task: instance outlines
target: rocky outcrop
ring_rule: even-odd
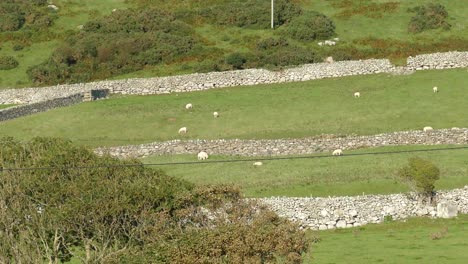
[[[294,198],[279,197],[256,199],[260,202],[264,204],[281,216],[299,223],[301,227],[317,230],[354,227],[365,225],[371,223],[380,223],[386,220],[395,220],[418,216],[437,217],[455,216],[455,212],[468,213],[468,185],[463,188],[446,191],[439,191],[436,196],[437,206],[424,205],[418,202],[414,195],[410,194],[371,195],[336,197],[322,198],[324,197]],[[442,207],[446,208],[450,207],[450,214],[448,209],[442,213]]]
[[[352,136],[338,137],[331,135],[324,135],[312,138],[292,139],[260,140],[242,140],[238,139],[226,140],[222,139],[218,140],[175,140],[163,142],[157,142],[146,144],[104,148],[99,148],[94,151],[99,154],[108,153],[113,156],[122,158],[135,157],[145,157],[153,155],[180,154],[195,154],[201,151],[205,151],[210,155],[216,154],[221,155],[260,156],[291,155],[310,154],[324,152],[330,152],[336,149],[343,149],[346,156],[346,150],[372,147],[398,145],[428,145],[451,144],[468,144],[468,128],[455,128],[451,129],[434,130],[429,132],[419,131],[407,131],[364,136]]]

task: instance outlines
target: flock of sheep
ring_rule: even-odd
[[[209,158],[209,154],[204,151],[200,151],[197,156],[198,160],[205,160]],[[343,154],[343,150],[341,149],[337,149],[332,152],[333,157],[334,156],[342,156]],[[188,132],[188,131],[187,127],[183,127],[179,129],[178,133],[180,134],[184,134]],[[423,128],[423,132],[428,132],[433,131],[433,127],[427,126]],[[193,109],[193,104],[189,103],[184,107],[188,110]],[[356,92],[353,94],[355,98],[360,98],[361,95],[360,92]],[[261,162],[254,162],[253,165],[256,166],[261,166],[264,164]],[[219,113],[217,112],[213,112],[214,119],[219,117]],[[433,87],[433,91],[434,93],[438,93],[438,87],[434,86],[436,87]]]

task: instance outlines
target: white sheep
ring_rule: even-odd
[[[355,98],[359,98],[360,96],[360,92],[355,92],[354,95]]]
[[[193,108],[193,105],[191,103],[187,103],[189,104],[186,104],[185,108],[188,110]]]
[[[199,152],[197,156],[198,158],[198,160],[205,160],[209,158],[209,156],[206,152],[202,151],[200,152]]]
[[[335,41],[339,41],[341,39],[337,38],[332,39]]]
[[[343,151],[341,149],[337,149],[333,151],[332,155],[335,156],[339,156],[343,155]]]
[[[322,42],[318,42],[319,47],[320,46],[323,46],[325,44]]]
[[[255,163],[254,161],[253,166],[257,166],[255,167],[260,166],[264,165],[263,164],[262,162],[258,161],[256,162]]]
[[[56,5],[52,4],[48,5],[48,8],[50,8],[56,11],[59,9]]]
[[[433,92],[436,93],[438,92],[438,87],[434,86],[436,87],[433,87]]]
[[[186,134],[188,130],[186,127],[183,127],[179,129],[178,133],[181,134]]]
[[[423,131],[426,132],[433,131],[433,128],[429,126],[427,126],[423,128]]]
[[[213,112],[213,116],[216,118],[220,117],[219,116],[219,113],[217,112]]]

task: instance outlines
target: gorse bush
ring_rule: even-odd
[[[148,65],[156,65],[162,63],[169,63],[179,58],[190,55],[197,45],[198,41],[193,30],[189,25],[177,20],[169,13],[151,9],[144,10],[120,10],[105,18],[91,21],[85,24],[82,32],[75,34],[66,39],[65,44],[55,50],[51,57],[47,62],[29,69],[28,74],[35,84],[51,84],[63,82],[84,82],[96,79],[102,79],[117,75],[139,70]]]
[[[41,0],[28,1],[22,0],[2,0],[0,3],[0,32],[17,31],[23,28],[38,30],[44,29],[50,26],[56,17],[47,7],[47,0]]]
[[[294,225],[259,206],[242,201],[238,189],[228,186],[195,186],[185,181],[168,176],[162,171],[145,168],[138,160],[123,161],[107,156],[99,157],[85,147],[76,147],[69,141],[56,139],[38,138],[24,144],[10,138],[2,138],[0,145],[0,214],[0,263],[55,263],[80,260],[85,263],[195,263],[217,262],[220,258],[230,263],[258,261],[277,262],[284,259],[289,263],[299,263],[301,254],[309,247],[304,234]],[[8,170],[17,167],[23,168],[40,167],[45,169],[29,170]],[[247,244],[241,242],[248,236]]]
[[[449,30],[452,26],[446,21],[448,17],[448,13],[445,8],[442,4],[429,3],[423,6],[419,6],[409,9],[409,12],[417,13],[410,20],[408,28],[409,32],[415,33],[419,33],[426,30],[441,28],[445,30]]]
[[[291,38],[303,41],[310,41],[320,39],[327,39],[335,34],[335,25],[333,21],[329,18],[323,14],[316,12],[308,12],[303,15],[293,19],[286,27],[286,32]]]
[[[10,56],[0,56],[0,70],[8,70],[16,68],[19,64],[18,62],[14,57]]]
[[[264,29],[271,27],[271,10],[271,4],[269,1],[257,0],[249,1],[236,0],[232,1],[227,1],[205,8],[199,10],[199,15],[207,19],[212,23],[220,25],[225,25],[241,27],[261,28]],[[288,0],[277,0],[275,3],[275,11],[274,15],[275,19],[275,26],[280,26],[288,22],[295,17],[300,15],[302,11],[299,6]]]

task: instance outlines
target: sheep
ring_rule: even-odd
[[[193,105],[191,103],[187,103],[189,104],[186,104],[185,108],[188,110],[193,108]]]
[[[438,92],[438,87],[434,86],[436,87],[433,87],[433,92],[436,93]]]
[[[206,152],[202,151],[200,152],[199,152],[197,156],[198,158],[198,160],[205,160],[209,158],[209,156]]]
[[[50,8],[56,11],[59,9],[56,5],[51,4],[47,6],[49,7],[47,8]]]
[[[187,133],[188,129],[185,127],[181,127],[183,128],[180,128],[178,132],[179,134],[183,134]]]
[[[339,156],[343,155],[343,151],[341,149],[337,149],[333,151],[332,155],[335,156]]]
[[[263,164],[263,163],[259,161],[255,162],[254,161],[253,166],[255,166],[256,167],[264,165]]]
[[[323,46],[325,44],[322,42],[318,42],[319,47],[320,46]]]
[[[335,41],[339,41],[341,39],[337,38],[332,39]]]
[[[355,98],[359,98],[360,96],[360,92],[355,92],[354,95]]]
[[[217,112],[213,112],[213,116],[216,118],[220,117],[219,116],[219,113]]]
[[[433,131],[433,128],[429,126],[427,126],[423,128],[423,131],[426,132]]]

